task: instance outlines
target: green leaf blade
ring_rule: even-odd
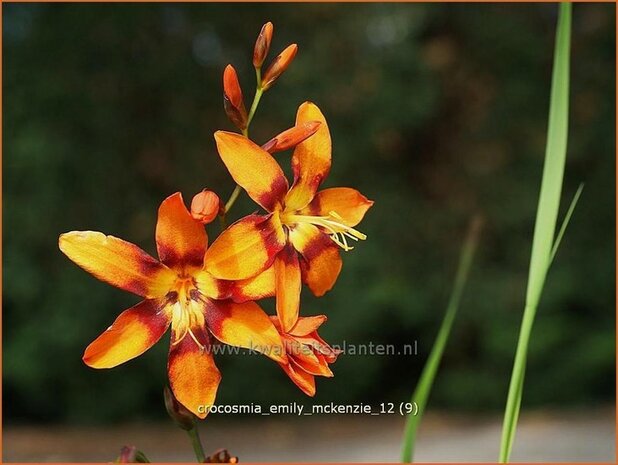
[[[411,402],[416,402],[418,409],[415,415],[409,414],[406,421],[402,443],[401,461],[409,464],[413,459],[417,433],[441,359],[446,346],[455,317],[458,310],[463,292],[469,273],[478,242],[482,221],[478,216],[471,221],[466,239],[462,248],[453,287],[445,315],[443,319],[435,341],[421,374],[420,378],[411,398]]]
[[[507,399],[500,447],[499,462],[504,463],[509,461],[515,436],[521,403],[528,347],[534,320],[550,264],[564,232],[562,228],[557,240],[554,240],[559,208],[566,158],[568,135],[569,85],[571,23],[571,3],[561,3],[557,29],[552,76],[547,144],[533,239],[525,306]],[[573,211],[569,211],[566,219],[567,223]],[[576,200],[580,197],[576,194]]]

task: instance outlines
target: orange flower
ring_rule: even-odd
[[[335,362],[339,352],[331,347],[318,335],[317,330],[328,318],[324,315],[308,317],[300,317],[289,331],[284,331],[277,317],[270,317],[282,337],[289,363],[280,365],[293,382],[307,395],[314,396],[315,392],[315,376],[333,377],[333,374],[328,365]]]
[[[207,250],[207,234],[202,224],[192,218],[178,192],[164,200],[159,209],[156,230],[156,242],[160,262],[135,245],[112,236],[90,231],[73,231],[60,236],[59,247],[70,259],[100,280],[143,297],[143,301],[120,314],[113,324],[88,346],[83,357],[85,363],[94,368],[112,368],[140,355],[156,343],[171,324],[171,341],[168,363],[168,375],[174,396],[190,411],[202,419],[208,414],[203,408],[213,404],[221,376],[211,354],[211,334],[220,341],[231,345],[259,350],[276,361],[286,364],[286,358],[278,332],[262,309],[252,301],[263,294],[263,285],[272,286],[266,273],[258,278],[251,278],[272,262],[274,253],[283,246],[284,239],[269,219],[257,218],[244,223],[246,233],[262,247],[256,254],[254,244],[248,242],[233,250],[217,239]],[[226,282],[216,279],[211,272],[212,267],[226,271],[227,276],[240,282]]]
[[[320,185],[329,172],[331,164],[331,143],[330,134],[324,116],[316,105],[306,102],[300,106],[297,114],[296,127],[313,120],[321,123],[315,134],[302,142],[295,148],[292,158],[294,184],[290,187],[279,165],[270,154],[245,137],[238,134],[220,131],[214,133],[220,156],[234,179],[248,194],[256,202],[269,212],[262,220],[272,228],[271,235],[285,238],[274,261],[275,287],[277,298],[277,313],[284,331],[290,331],[298,317],[301,277],[316,296],[320,296],[332,288],[339,274],[342,265],[339,249],[351,250],[348,240],[366,239],[364,235],[354,228],[361,220],[373,203],[357,191],[350,188],[330,188],[317,192]],[[219,239],[231,248],[244,247],[248,243],[255,244],[256,253],[267,255],[260,247],[261,243],[253,229],[246,228],[245,224],[257,221],[253,215],[238,222],[223,233]],[[231,279],[218,271],[221,279]]]

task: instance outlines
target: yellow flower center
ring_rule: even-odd
[[[284,211],[280,215],[282,224],[288,226],[292,226],[296,224],[308,223],[319,227],[324,230],[337,245],[347,252],[355,247],[348,245],[348,238],[355,241],[364,240],[368,237],[352,227],[348,226],[340,215],[331,210],[327,216],[315,216],[298,214],[298,211]]]
[[[194,331],[195,328],[205,328],[205,319],[203,311],[204,305],[204,297],[200,291],[193,276],[179,275],[174,284],[174,289],[170,292],[169,296],[172,321],[172,328],[173,338],[172,345],[176,345],[186,337],[188,334],[203,351],[205,345],[198,338]]]

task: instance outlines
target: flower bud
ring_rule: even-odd
[[[205,459],[205,463],[229,463],[233,464],[238,463],[238,457],[232,456],[227,449],[219,449]]]
[[[204,224],[207,224],[211,222],[219,215],[221,207],[221,203],[217,194],[212,191],[205,189],[193,197],[191,204],[191,214],[194,219]]]
[[[120,454],[116,460],[117,463],[135,463],[137,450],[136,446],[122,446]]]
[[[224,100],[224,109],[229,119],[241,130],[245,129],[247,125],[247,114],[243,99],[242,91],[239,83],[237,74],[233,66],[229,65],[224,70],[223,78]]]
[[[120,454],[115,461],[117,463],[148,463],[149,461],[146,457],[143,452],[139,451],[135,446],[122,446]]]
[[[284,131],[262,145],[262,149],[272,154],[278,152],[286,150],[294,147],[317,132],[321,123],[318,121],[309,121],[293,127]]]
[[[262,81],[261,86],[264,91],[268,90],[280,75],[287,69],[297,53],[298,47],[296,44],[292,44],[282,51],[273,61],[262,77]]]
[[[257,38],[254,49],[253,58],[253,63],[254,67],[260,69],[268,53],[270,46],[272,38],[273,30],[273,24],[270,22],[266,22],[268,23],[264,24]]]
[[[191,430],[194,426],[194,415],[181,404],[178,401],[174,396],[169,387],[165,386],[164,391],[164,400],[166,409],[169,415],[176,424],[182,429],[186,431]]]

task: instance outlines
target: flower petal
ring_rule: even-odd
[[[334,375],[330,369],[329,364],[334,363],[335,360],[336,362],[336,355],[334,359],[329,358],[329,356],[320,353],[316,353],[316,357],[318,358],[320,364],[323,368],[325,373],[330,373],[322,376],[330,377],[334,377]]]
[[[260,352],[278,362],[287,362],[284,348],[279,334],[267,315],[255,302],[247,302],[239,304],[228,301],[209,301],[206,313],[206,319],[208,327],[214,336],[220,341],[227,344]]]
[[[311,346],[318,357],[322,356],[327,363],[334,363],[341,352],[341,350],[337,348],[333,348],[320,337],[316,331],[306,336],[299,336],[294,338],[299,342]]]
[[[307,395],[311,397],[315,395],[316,388],[315,387],[315,380],[314,376],[308,373],[300,367],[293,360],[288,364],[279,364],[284,371],[295,384]]]
[[[195,415],[203,419],[208,413],[208,408],[214,404],[221,375],[214,362],[210,345],[206,347],[200,347],[188,334],[176,344],[170,346],[168,361],[168,371],[170,386],[177,400]],[[195,333],[201,333],[200,340],[208,339],[207,333],[197,328],[191,328]]]
[[[297,336],[306,336],[315,331],[328,319],[325,315],[316,315],[318,316],[304,317],[300,317],[295,325],[289,332],[290,335]]]
[[[298,109],[296,121],[296,127],[311,121],[317,121],[321,123],[316,133],[301,143],[295,149],[292,158],[292,166],[294,174],[294,184],[286,197],[285,202],[287,207],[294,210],[303,208],[311,201],[320,185],[329,173],[331,165],[331,137],[325,117],[317,106],[310,102],[305,102]]]
[[[235,302],[240,303],[252,300],[258,300],[269,297],[273,297],[275,294],[275,276],[274,265],[272,265],[263,272],[252,278],[230,282],[230,292],[229,297]]]
[[[231,288],[234,283],[233,281],[229,281],[219,280],[215,278],[206,270],[199,270],[193,274],[197,286],[202,294],[213,299],[224,299],[229,298],[231,292]]]
[[[329,216],[331,212],[335,212],[342,220],[345,225],[352,227],[357,225],[363,218],[368,209],[372,206],[374,202],[369,200],[358,191],[351,188],[340,187],[326,189],[319,191],[309,205],[302,210],[301,214],[315,216]]]
[[[301,282],[301,272],[297,253],[289,244],[280,251],[277,255],[274,262],[275,276],[276,302],[276,308],[277,314],[284,332],[288,332],[297,323],[300,304]]]
[[[284,246],[286,238],[279,218],[277,214],[265,216],[250,215],[234,223],[223,232],[206,252],[204,259],[204,268],[217,279],[240,280],[255,276],[271,265],[275,255]]]
[[[319,354],[313,354],[307,355],[294,357],[290,357],[299,367],[308,373],[315,376],[332,377],[334,376],[323,356],[319,356]]]
[[[336,245],[328,236],[313,225],[304,223],[296,226],[290,231],[290,240],[297,251],[301,253],[302,257],[300,261],[302,273],[302,279],[316,296],[322,296],[333,287],[341,270],[342,264],[339,249]]]
[[[83,356],[83,361],[92,368],[111,368],[130,360],[142,354],[158,341],[168,328],[170,321],[170,315],[163,310],[161,300],[145,300],[140,303],[122,312],[110,327],[105,331],[87,347]]]
[[[164,200],[159,207],[156,229],[156,238],[157,248],[160,259],[166,266],[173,267],[187,265],[195,267],[201,267],[208,240],[204,226],[193,218],[184,203],[181,193],[177,192]]]
[[[272,211],[277,203],[283,199],[288,190],[288,183],[278,163],[270,154],[242,135],[218,130],[214,135],[218,150],[220,156],[234,180],[244,189],[253,200],[268,211]]]
[[[107,236],[99,232],[87,231],[73,231],[61,235],[59,239],[59,248],[68,257],[79,266],[99,279],[112,285],[144,297],[161,297],[167,293],[175,278],[175,274],[168,268],[159,262],[135,245],[113,236]]]
[[[311,345],[306,345],[291,337],[284,337],[285,346],[289,359],[296,363],[301,368],[310,374],[319,376],[332,377],[333,375],[323,357],[320,359],[314,351]]]

